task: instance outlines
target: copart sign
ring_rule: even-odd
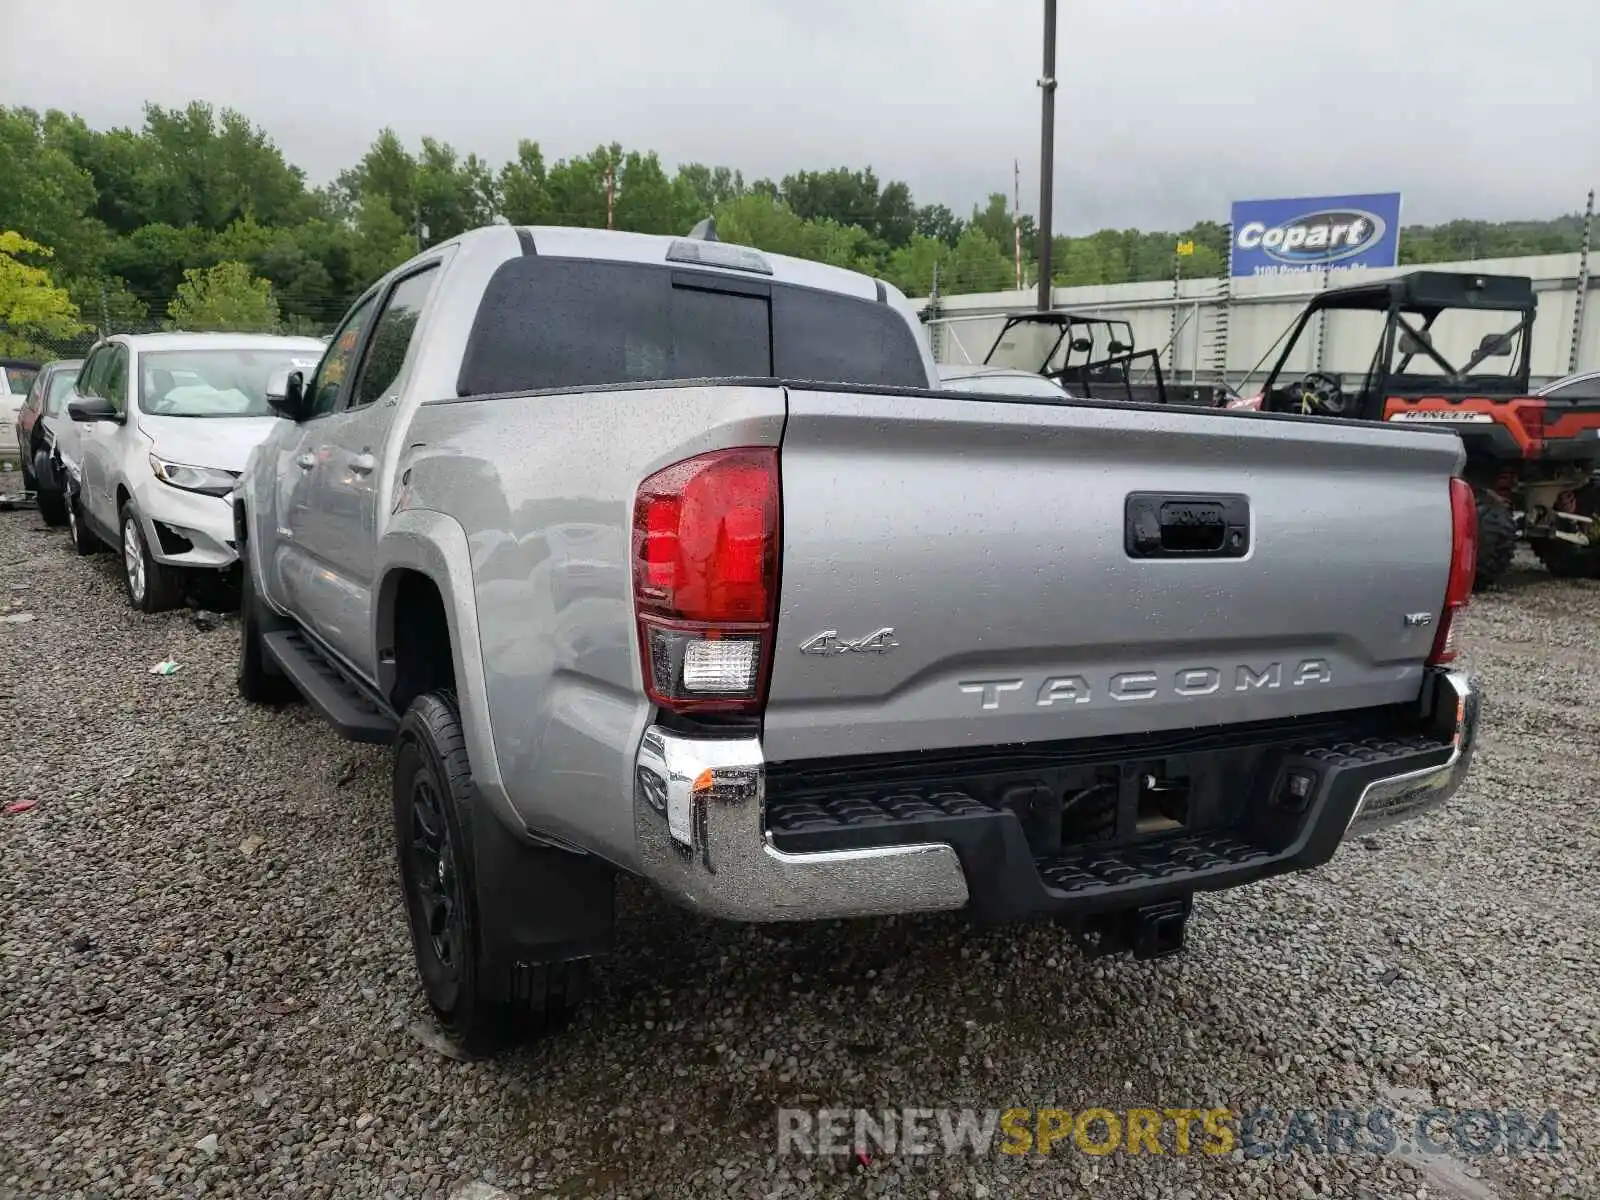
[[[1232,232],[1231,275],[1242,277],[1397,265],[1401,194],[1397,193],[1235,202],[1232,208]]]

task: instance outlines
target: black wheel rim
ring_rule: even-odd
[[[411,874],[418,904],[418,919],[437,964],[452,980],[458,975],[463,953],[463,921],[459,893],[459,878],[445,820],[443,803],[435,786],[425,775],[419,775],[414,782],[412,791],[410,840]]]

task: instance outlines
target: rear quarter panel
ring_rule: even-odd
[[[631,526],[634,495],[640,480],[672,462],[723,446],[778,444],[784,420],[784,396],[779,388],[687,386],[464,400],[420,405],[412,423],[400,468],[402,504],[446,513],[462,526],[468,539],[492,745],[509,801],[530,828],[576,841],[627,867],[634,859],[632,753],[651,711],[642,690],[631,594]]]

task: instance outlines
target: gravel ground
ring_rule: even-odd
[[[233,694],[234,620],[206,630],[187,612],[143,618],[126,607],[112,556],[80,559],[30,511],[0,515],[0,803],[37,799],[29,812],[0,816],[0,1196],[971,1196],[1504,1198],[1599,1195],[1600,927],[1600,687],[1595,672],[1600,585],[1555,582],[1531,565],[1473,606],[1466,646],[1491,695],[1482,747],[1468,790],[1441,814],[1349,845],[1325,869],[1200,900],[1187,955],[1155,963],[1081,959],[1056,926],[974,929],[955,917],[758,929],[704,923],[623,885],[619,944],[582,1016],[560,1037],[498,1062],[466,1064],[439,1053],[413,975],[389,848],[386,755],[339,742],[304,709],[247,709]],[[1518,1155],[1087,1156],[1063,1142],[1052,1155],[813,1160],[776,1154],[777,1107],[1040,1106],[1422,1109],[1559,1108],[1562,1152]],[[168,658],[182,670],[162,678],[148,668]]]

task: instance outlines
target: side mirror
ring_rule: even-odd
[[[88,423],[105,421],[122,422],[122,415],[110,401],[98,396],[81,398],[70,401],[67,407],[69,417],[75,422]]]
[[[1132,352],[1133,347],[1129,344],[1116,340],[1112,340],[1109,344],[1109,353],[1112,355],[1118,355]]]
[[[1515,335],[1508,333],[1486,335],[1480,343],[1476,358],[1481,359],[1507,357],[1513,353],[1515,342]]]
[[[297,422],[302,419],[304,403],[304,380],[301,371],[288,368],[279,368],[270,375],[266,387],[266,400],[269,407],[278,416]]]
[[[1408,356],[1426,354],[1432,345],[1431,336],[1425,331],[1412,331],[1408,329],[1402,331],[1399,340],[1399,349],[1401,354]]]
[[[1085,338],[1073,338],[1069,344],[1072,351],[1078,353],[1089,353],[1093,348],[1093,343],[1091,339]]]

